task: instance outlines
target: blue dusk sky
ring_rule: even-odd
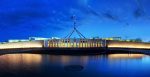
[[[86,37],[103,37],[101,38],[110,37],[121,37],[125,39],[140,38],[141,38],[145,41],[149,41],[150,39],[150,0],[0,0],[0,41],[6,41],[9,39],[27,39],[27,38],[32,36],[37,37],[64,37],[71,31],[73,27],[72,22],[70,18],[72,15],[76,15],[77,19],[77,27],[80,32]],[[75,34],[74,37],[76,36]]]

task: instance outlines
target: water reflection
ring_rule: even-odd
[[[0,77],[23,77],[21,76],[28,77],[44,77],[46,76],[51,77],[49,76],[56,77],[66,76],[69,77],[128,77],[133,77],[150,76],[149,72],[150,70],[150,56],[142,54],[113,54],[103,55],[83,56],[77,56],[61,55],[35,54],[7,54],[9,55],[4,55],[0,56]]]
[[[67,71],[82,71],[84,67],[80,65],[68,65],[63,68]]]
[[[70,64],[74,64],[79,63],[82,65],[86,65],[88,61],[88,58],[90,57],[86,56],[75,56],[61,55],[48,55],[47,57],[49,61],[50,62],[56,64],[61,64],[63,66]],[[43,56],[43,58],[44,58],[44,57]]]
[[[140,58],[139,59],[145,56],[144,54],[109,54],[108,57],[110,59],[133,59],[138,58],[136,59]]]
[[[41,55],[29,54],[10,54],[6,55],[0,56],[0,59],[5,62],[9,64],[16,65],[19,63],[22,63],[30,65],[33,64],[37,64],[41,63],[42,58]]]

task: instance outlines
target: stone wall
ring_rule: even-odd
[[[130,42],[118,41],[107,41],[107,47],[110,48],[135,48],[146,49],[150,49],[150,43],[134,42]]]
[[[135,48],[146,49],[150,49],[150,43],[146,43],[136,42],[131,42],[117,41],[107,41],[107,47],[110,48]],[[44,45],[44,41],[30,41],[26,42],[22,42],[10,43],[0,44],[0,49],[6,49],[21,48],[42,48]]]
[[[14,43],[16,42],[12,43],[8,43],[0,44],[0,49],[7,49],[20,48],[42,48],[43,46],[43,41],[28,41],[26,42],[18,42]]]

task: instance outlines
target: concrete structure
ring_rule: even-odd
[[[123,39],[120,37],[111,37],[109,38],[103,38],[103,40],[116,40],[121,41]]]
[[[131,42],[121,41],[109,40],[105,41],[107,40],[97,39],[49,39],[51,40],[37,41],[32,41],[16,42],[9,42],[1,43],[0,45],[0,49],[8,49],[23,48],[44,48],[42,47],[49,48],[106,48],[104,47],[109,48],[129,48],[144,49],[150,49],[150,43],[138,42]]]
[[[79,38],[81,39],[52,39],[48,41],[48,47],[53,48],[59,47],[60,48],[85,48],[100,47],[105,47],[106,45],[105,40],[99,39],[83,39]]]
[[[24,42],[18,42],[8,43],[0,44],[0,49],[11,49],[24,48],[42,48],[43,46],[43,41],[28,41]]]
[[[150,49],[150,43],[138,42],[132,42],[118,41],[107,41],[107,47],[110,48],[133,48],[146,49]]]
[[[72,18],[74,22],[73,24],[74,24],[73,30],[64,38],[60,39],[62,38],[55,37],[49,38],[33,37],[30,37],[29,40],[9,40],[9,43],[6,43],[0,44],[0,49],[7,49],[24,48],[43,48],[43,47],[45,48],[60,49],[64,48],[69,49],[67,48],[72,49],[72,48],[76,49],[74,48],[81,49],[79,48],[90,49],[88,50],[92,49],[109,48],[135,48],[146,49],[150,49],[150,43],[136,42],[129,42],[125,41],[127,42],[121,40],[121,37],[115,37],[107,38],[103,39],[97,38],[90,39],[83,36],[80,32],[80,31],[77,30],[76,25],[76,19],[74,15]],[[74,32],[76,32],[80,38],[74,39],[76,38],[71,38],[71,37]]]
[[[53,37],[50,39],[62,39],[58,37],[57,37]]]
[[[21,39],[23,40],[16,39],[12,39],[14,40],[9,40],[7,41],[11,43],[12,42],[25,42],[30,40],[26,39]]]
[[[101,48],[99,47],[115,48],[137,48],[146,49],[150,49],[150,43],[136,42],[132,42],[118,41],[114,41],[98,39],[50,39],[52,40],[38,41],[33,41],[17,42],[1,43],[0,45],[0,49],[4,49],[17,48],[37,48],[35,47],[39,48],[40,46],[40,48],[44,47],[55,48],[88,48],[97,47]]]
[[[51,38],[47,38],[39,37],[29,37],[29,40],[49,40]]]

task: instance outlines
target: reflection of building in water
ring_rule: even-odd
[[[109,54],[108,57],[110,59],[129,59],[133,58],[133,59],[137,58],[141,58],[145,55],[143,54]]]
[[[9,64],[13,65],[17,65],[21,63],[30,65],[33,64],[40,64],[42,59],[41,55],[29,54],[7,54],[9,55],[4,55],[0,57],[0,60],[4,59],[2,60],[6,62]]]
[[[63,65],[67,65],[73,63],[73,64],[78,63],[82,64],[83,65],[87,64],[87,63],[89,59],[89,57],[87,56],[61,56],[61,62]]]
[[[58,55],[60,56],[54,55],[49,55],[46,57],[50,60],[48,61],[54,64],[57,64],[66,65],[74,63],[79,63],[83,65],[87,64],[88,60],[89,60],[89,56],[72,56],[60,55],[62,56]]]
[[[41,63],[41,59],[42,59],[41,55],[29,54],[22,54],[23,63],[24,61],[26,64],[30,64],[34,63],[37,64]]]
[[[64,65],[69,64],[71,60],[72,59],[68,56],[61,56],[61,63]]]

